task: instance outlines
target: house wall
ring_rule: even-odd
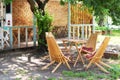
[[[13,16],[13,26],[24,26],[22,25],[32,26],[33,24],[33,15],[30,9],[29,2],[28,4],[27,0],[13,0],[13,5],[12,3],[13,9],[12,8]],[[45,8],[48,13],[52,16],[53,16],[53,26],[67,26],[68,9],[68,5],[67,4],[63,6],[59,4],[61,3],[60,2],[55,0],[51,0],[46,4]],[[82,24],[84,21],[84,24],[90,24],[92,20],[92,18],[91,14],[90,14],[86,11],[81,11],[75,8],[72,8],[71,11],[72,11],[71,16],[71,23],[76,24],[74,23],[78,24]],[[82,16],[84,17],[81,17]]]
[[[12,7],[13,5],[12,12],[13,16],[12,14],[13,20],[13,26],[26,26],[26,25],[28,26],[32,26],[33,24],[33,15],[30,9],[29,2],[28,4],[27,0],[13,0]],[[67,6],[61,6],[59,2],[60,1],[56,1],[52,0],[54,1],[49,1],[46,6],[45,9],[46,7],[46,12],[47,10],[49,14],[53,16],[53,26],[66,26],[67,24]]]
[[[13,0],[12,7],[12,12],[13,22],[13,26],[32,26],[33,24],[33,15],[30,9],[29,2],[28,4],[27,0]]]
[[[53,25],[56,26],[66,26],[67,24],[68,10],[68,6],[66,5],[62,6],[62,4],[61,6],[59,1],[49,1],[46,6],[46,11],[47,11],[52,15],[54,20],[53,21]]]

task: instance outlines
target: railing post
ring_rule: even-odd
[[[18,48],[20,48],[20,26],[18,29]]]
[[[84,39],[84,23],[82,26],[82,39]]]
[[[77,37],[79,41],[80,30],[79,32],[80,29],[78,28],[81,26],[77,26]]]
[[[68,39],[72,38],[71,37],[71,10],[70,1],[68,0]]]
[[[10,48],[13,48],[13,36],[12,31],[12,27],[9,27],[10,39]]]
[[[34,46],[36,46],[36,26],[33,26],[33,35],[34,33],[33,38],[34,42]]]
[[[1,48],[3,51],[4,45],[4,41],[3,36],[4,38],[3,31],[4,33],[3,28],[2,26],[1,28],[1,33],[0,31],[1,35]]]
[[[28,27],[25,27],[25,37],[26,43],[26,47],[28,47]]]

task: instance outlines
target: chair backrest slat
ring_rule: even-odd
[[[102,57],[105,51],[107,46],[110,39],[110,37],[105,37],[105,38],[99,48],[96,52],[92,59],[95,61],[99,61]]]
[[[58,62],[62,61],[64,56],[56,41],[52,33],[50,32],[46,32],[46,38],[49,52],[50,59],[53,60],[58,61]]]
[[[91,48],[94,50],[96,49],[97,37],[98,36],[97,33],[92,33],[87,41],[86,46],[86,47]]]

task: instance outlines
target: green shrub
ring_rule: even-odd
[[[45,32],[50,32],[52,29],[52,25],[51,27],[53,19],[53,18],[54,17],[50,16],[46,11],[44,16],[42,13],[42,11],[36,8],[35,7],[35,12],[34,13],[37,20],[38,34],[38,45],[41,50],[46,51],[47,49],[45,36]]]
[[[114,65],[113,64],[112,69],[108,69],[108,70],[110,73],[109,77],[110,77],[111,80],[116,80],[120,78],[120,65]]]

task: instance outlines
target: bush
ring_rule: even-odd
[[[43,52],[47,50],[47,48],[45,36],[45,32],[50,32],[52,30],[52,26],[50,25],[52,25],[53,17],[51,16],[46,12],[45,13],[43,16],[42,11],[36,8],[34,9],[36,9],[34,13],[37,20],[38,34],[39,38],[38,39],[38,45],[39,47]]]

